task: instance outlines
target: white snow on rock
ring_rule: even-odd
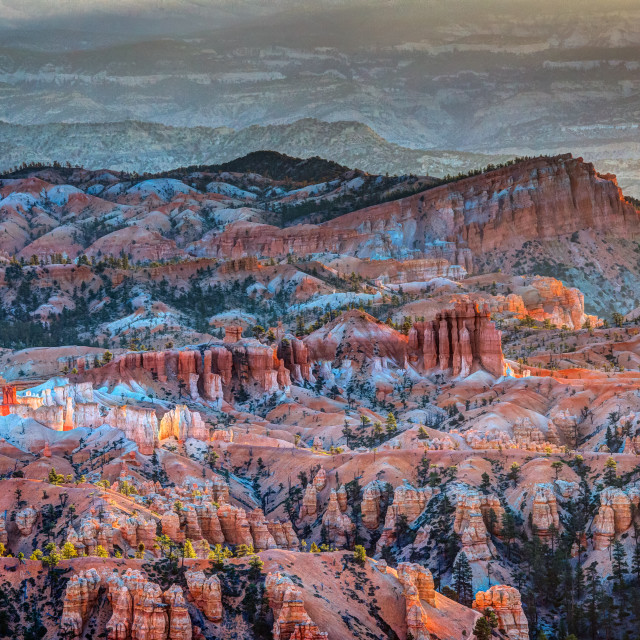
[[[206,192],[211,193],[215,193],[241,199],[255,200],[257,198],[256,194],[245,190],[225,182],[214,182],[207,183],[206,188]]]
[[[257,323],[257,319],[255,315],[245,312],[240,309],[235,309],[214,315],[209,318],[209,325],[218,324],[244,323],[251,326],[258,324]]]
[[[332,294],[321,295],[311,300],[295,306],[293,308],[299,311],[317,308],[325,308],[336,309],[350,303],[361,304],[365,305],[369,303],[381,302],[382,297],[380,293],[373,294],[369,294],[346,292],[337,292]]]
[[[83,192],[79,189],[70,185],[57,185],[50,188],[47,192],[47,196],[50,201],[58,206],[62,206],[68,203],[69,197],[72,194],[76,193],[83,194]]]
[[[177,193],[197,193],[196,190],[180,181],[175,179],[164,178],[162,179],[152,179],[141,182],[127,189],[127,194],[136,194],[145,197],[152,195],[156,195],[162,199],[168,201],[172,199]]]
[[[4,207],[21,208],[25,210],[33,206],[37,206],[40,202],[33,195],[25,193],[14,192],[9,194],[8,196],[0,200],[0,210]]]

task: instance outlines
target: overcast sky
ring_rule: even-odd
[[[0,28],[21,29],[61,28],[70,29],[84,29],[101,32],[124,30],[131,32],[177,33],[192,30],[227,27],[244,21],[259,20],[265,17],[278,15],[288,19],[311,12],[331,14],[343,11],[360,12],[367,24],[379,17],[382,26],[390,15],[411,20],[418,16],[426,26],[429,22],[445,20],[469,20],[487,13],[503,13],[511,18],[521,16],[524,21],[534,18],[541,13],[565,13],[569,11],[610,13],[621,8],[637,8],[638,0],[538,0],[534,4],[528,0],[0,0]]]

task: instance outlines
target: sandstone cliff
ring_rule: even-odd
[[[483,613],[488,608],[492,609],[497,614],[499,622],[499,628],[505,631],[509,640],[529,640],[529,629],[527,620],[522,609],[521,598],[519,591],[513,587],[502,585],[494,585],[487,591],[477,591],[472,607]]]
[[[485,253],[521,245],[528,240],[548,240],[588,228],[622,237],[640,234],[640,223],[634,207],[624,199],[613,177],[608,175],[600,176],[591,164],[568,154],[551,158],[536,158],[436,188],[402,199],[359,210],[318,226],[302,225],[282,230],[266,225],[239,223],[231,225],[221,234],[208,240],[206,246],[211,255],[237,258],[250,255],[284,256],[290,253],[302,255],[324,251],[355,254],[361,256],[387,256],[394,251],[412,250],[434,257],[444,257],[472,272],[475,258]]]

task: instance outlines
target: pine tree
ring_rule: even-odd
[[[507,477],[512,481],[514,488],[517,484],[517,482],[520,475],[520,470],[521,470],[520,466],[517,462],[513,462]]]
[[[629,571],[626,552],[622,543],[618,540],[616,540],[613,545],[612,560],[612,575],[614,583],[614,590],[618,591],[624,598],[625,574]]]
[[[367,558],[365,547],[361,545],[356,545],[354,549],[354,558],[355,562],[361,566],[364,566]]]
[[[226,559],[232,557],[232,552],[227,548],[218,543],[214,547],[209,553],[208,557],[214,564],[218,568],[222,567]]]
[[[585,580],[584,571],[580,563],[576,568],[574,582],[575,597],[579,602],[582,598],[585,590]]]
[[[609,451],[613,451],[615,447],[614,437],[610,425],[608,425],[606,431],[605,440]]]
[[[349,425],[346,419],[342,430],[342,435],[345,437],[347,446],[349,447],[351,442],[351,440],[353,437],[353,432]]]
[[[472,572],[465,552],[460,552],[456,561],[453,567],[452,577],[455,590],[458,596],[458,601],[466,606],[471,606],[472,598]]]
[[[386,430],[387,434],[391,436],[395,434],[398,429],[397,422],[395,416],[389,411],[386,421]]]
[[[489,475],[487,472],[483,472],[482,476],[482,481],[479,487],[482,492],[484,493],[488,493],[491,487],[491,480]]]
[[[636,544],[633,554],[632,559],[632,570],[635,575],[638,582],[640,583],[640,545]]]
[[[197,556],[191,541],[187,539],[184,544],[183,551],[183,558],[187,558],[192,559],[196,558]]]
[[[56,472],[55,468],[52,467],[48,475],[47,480],[50,484],[58,485],[64,482],[64,477]]]
[[[489,622],[486,617],[483,616],[478,619],[474,628],[474,633],[477,640],[490,640],[492,633],[492,628]]]
[[[502,517],[502,526],[501,535],[507,546],[507,550],[508,558],[511,559],[511,544],[516,536],[515,519],[513,515],[509,511],[505,511]]]
[[[592,639],[597,638],[600,622],[599,599],[601,588],[601,582],[597,570],[597,562],[594,562],[585,570],[587,598],[586,602],[587,610],[587,618]]]
[[[498,520],[495,510],[491,508],[488,515],[488,529],[490,534],[493,535],[495,534],[496,527]]]
[[[606,486],[617,486],[618,482],[618,478],[616,472],[617,468],[617,464],[613,457],[609,457],[606,462],[605,467],[603,478],[604,482]]]
[[[250,571],[250,575],[255,579],[259,578],[264,566],[264,563],[258,555],[253,555],[249,563]]]
[[[253,547],[245,544],[241,544],[237,546],[235,554],[238,558],[244,557],[250,555],[254,553]]]
[[[420,465],[417,470],[418,486],[423,487],[428,483],[430,463],[428,458],[424,454],[421,460]]]

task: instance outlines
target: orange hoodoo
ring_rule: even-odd
[[[6,385],[2,387],[3,401],[2,405],[0,407],[0,415],[5,416],[10,414],[10,405],[18,404],[17,399],[16,387],[12,385]]]

